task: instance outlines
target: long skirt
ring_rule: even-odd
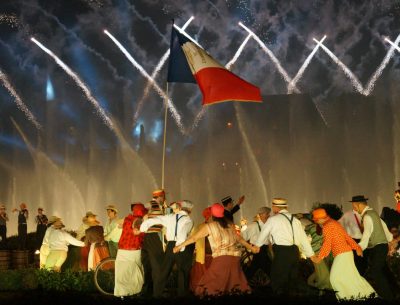
[[[104,244],[98,243],[91,243],[90,248],[88,256],[88,270],[95,270],[97,266],[100,262],[102,260],[109,257],[109,253],[107,244],[105,242]]]
[[[376,294],[374,290],[370,284],[360,275],[355,265],[354,260],[353,252],[350,251],[340,254],[334,258],[330,273],[330,281],[333,289],[336,293],[336,297],[341,300],[346,299],[360,299],[367,298],[375,294]]]
[[[194,294],[198,296],[215,295],[242,293],[250,293],[251,289],[243,272],[240,265],[240,257],[236,256],[230,256],[227,255],[223,256],[214,257],[209,268],[206,271],[195,289]]]
[[[137,294],[141,291],[144,281],[144,275],[143,266],[141,262],[141,250],[127,250],[119,249],[117,253],[115,264],[115,279],[114,296],[125,296]]]
[[[314,262],[314,273],[310,275],[307,281],[308,285],[315,287],[319,289],[325,289],[332,290],[332,286],[330,282],[330,272],[327,264],[325,260],[322,260],[320,263],[316,264]]]
[[[202,264],[196,261],[191,270],[190,275],[189,287],[192,292],[194,292],[199,282],[208,268],[210,267],[212,261],[212,257],[210,254],[206,254],[205,258],[205,262],[206,263]]]

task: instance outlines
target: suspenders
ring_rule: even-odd
[[[177,236],[178,223],[181,218],[187,216],[185,215],[180,215],[180,217],[177,213],[176,215],[176,219],[175,230],[174,239],[176,242]]]
[[[292,214],[290,220],[289,217],[283,213],[279,213],[283,216],[288,220],[291,226],[292,231],[293,245],[295,245],[294,232],[293,225],[292,221],[293,223],[293,219],[294,217]]]

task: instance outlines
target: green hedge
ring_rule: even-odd
[[[41,289],[45,291],[68,291],[91,292],[97,291],[94,285],[93,276],[93,272],[75,272],[68,270],[59,273],[41,269],[22,269],[18,270],[8,270],[0,271],[0,291],[9,291],[30,290]]]

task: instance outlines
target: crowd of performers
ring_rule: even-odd
[[[191,216],[194,205],[191,201],[185,200],[167,205],[164,190],[155,190],[151,201],[145,205],[141,203],[131,204],[131,213],[122,219],[118,217],[118,210],[113,204],[106,207],[108,219],[104,227],[100,225],[93,212],[87,212],[75,236],[65,231],[61,218],[54,216],[44,220],[47,230],[38,228],[41,221],[37,220],[38,230],[43,236],[40,252],[40,267],[59,272],[63,264],[69,260],[70,267],[80,270],[93,270],[104,257],[115,257],[115,282],[114,295],[121,297],[139,294],[148,295],[157,298],[163,297],[174,265],[177,273],[177,296],[185,296],[191,293],[197,296],[252,292],[251,279],[262,271],[270,280],[266,282],[276,294],[317,293],[322,290],[333,290],[338,299],[358,299],[372,297],[380,297],[386,300],[394,300],[394,280],[390,278],[387,257],[395,252],[398,246],[398,223],[390,223],[389,228],[374,209],[368,206],[368,199],[362,195],[354,196],[349,202],[348,211],[336,218],[327,208],[319,207],[312,210],[311,219],[291,214],[287,200],[283,198],[274,198],[271,202],[271,207],[261,206],[254,221],[248,224],[242,223],[240,227],[233,225],[233,214],[238,211],[245,198],[241,196],[236,202],[229,196],[203,210],[204,222],[195,226]],[[314,273],[305,282],[299,271],[301,259],[310,259],[314,267]],[[25,223],[21,223],[26,239],[26,219],[28,215],[26,205],[21,204],[18,219]],[[243,272],[241,261],[244,251],[254,253],[250,265]],[[0,206],[0,226],[8,220],[4,206]],[[395,195],[398,204],[396,213],[400,213],[400,190],[396,190]]]

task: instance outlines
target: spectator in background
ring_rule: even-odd
[[[123,220],[118,218],[117,213],[118,215],[118,209],[113,205],[108,205],[106,208],[108,219],[105,225],[104,230],[104,238],[107,242],[110,256],[111,257],[115,258],[117,254],[118,248],[118,244],[120,237],[122,233],[122,224]]]
[[[36,226],[37,224],[36,231],[36,249],[40,249],[47,227],[48,219],[46,215],[44,214],[43,213],[43,208],[39,207],[38,209],[38,213],[35,218]]]
[[[7,228],[7,221],[10,221],[6,212],[6,208],[4,204],[1,204],[0,207],[0,236],[1,240],[0,241],[0,246],[1,244],[2,248],[5,248],[6,244]]]
[[[11,211],[14,212],[18,212],[18,231],[19,247],[18,245],[19,250],[24,250],[26,249],[27,231],[27,220],[29,216],[29,212],[28,211],[27,206],[25,203],[21,203],[20,206],[20,210],[19,210],[15,208]]]

